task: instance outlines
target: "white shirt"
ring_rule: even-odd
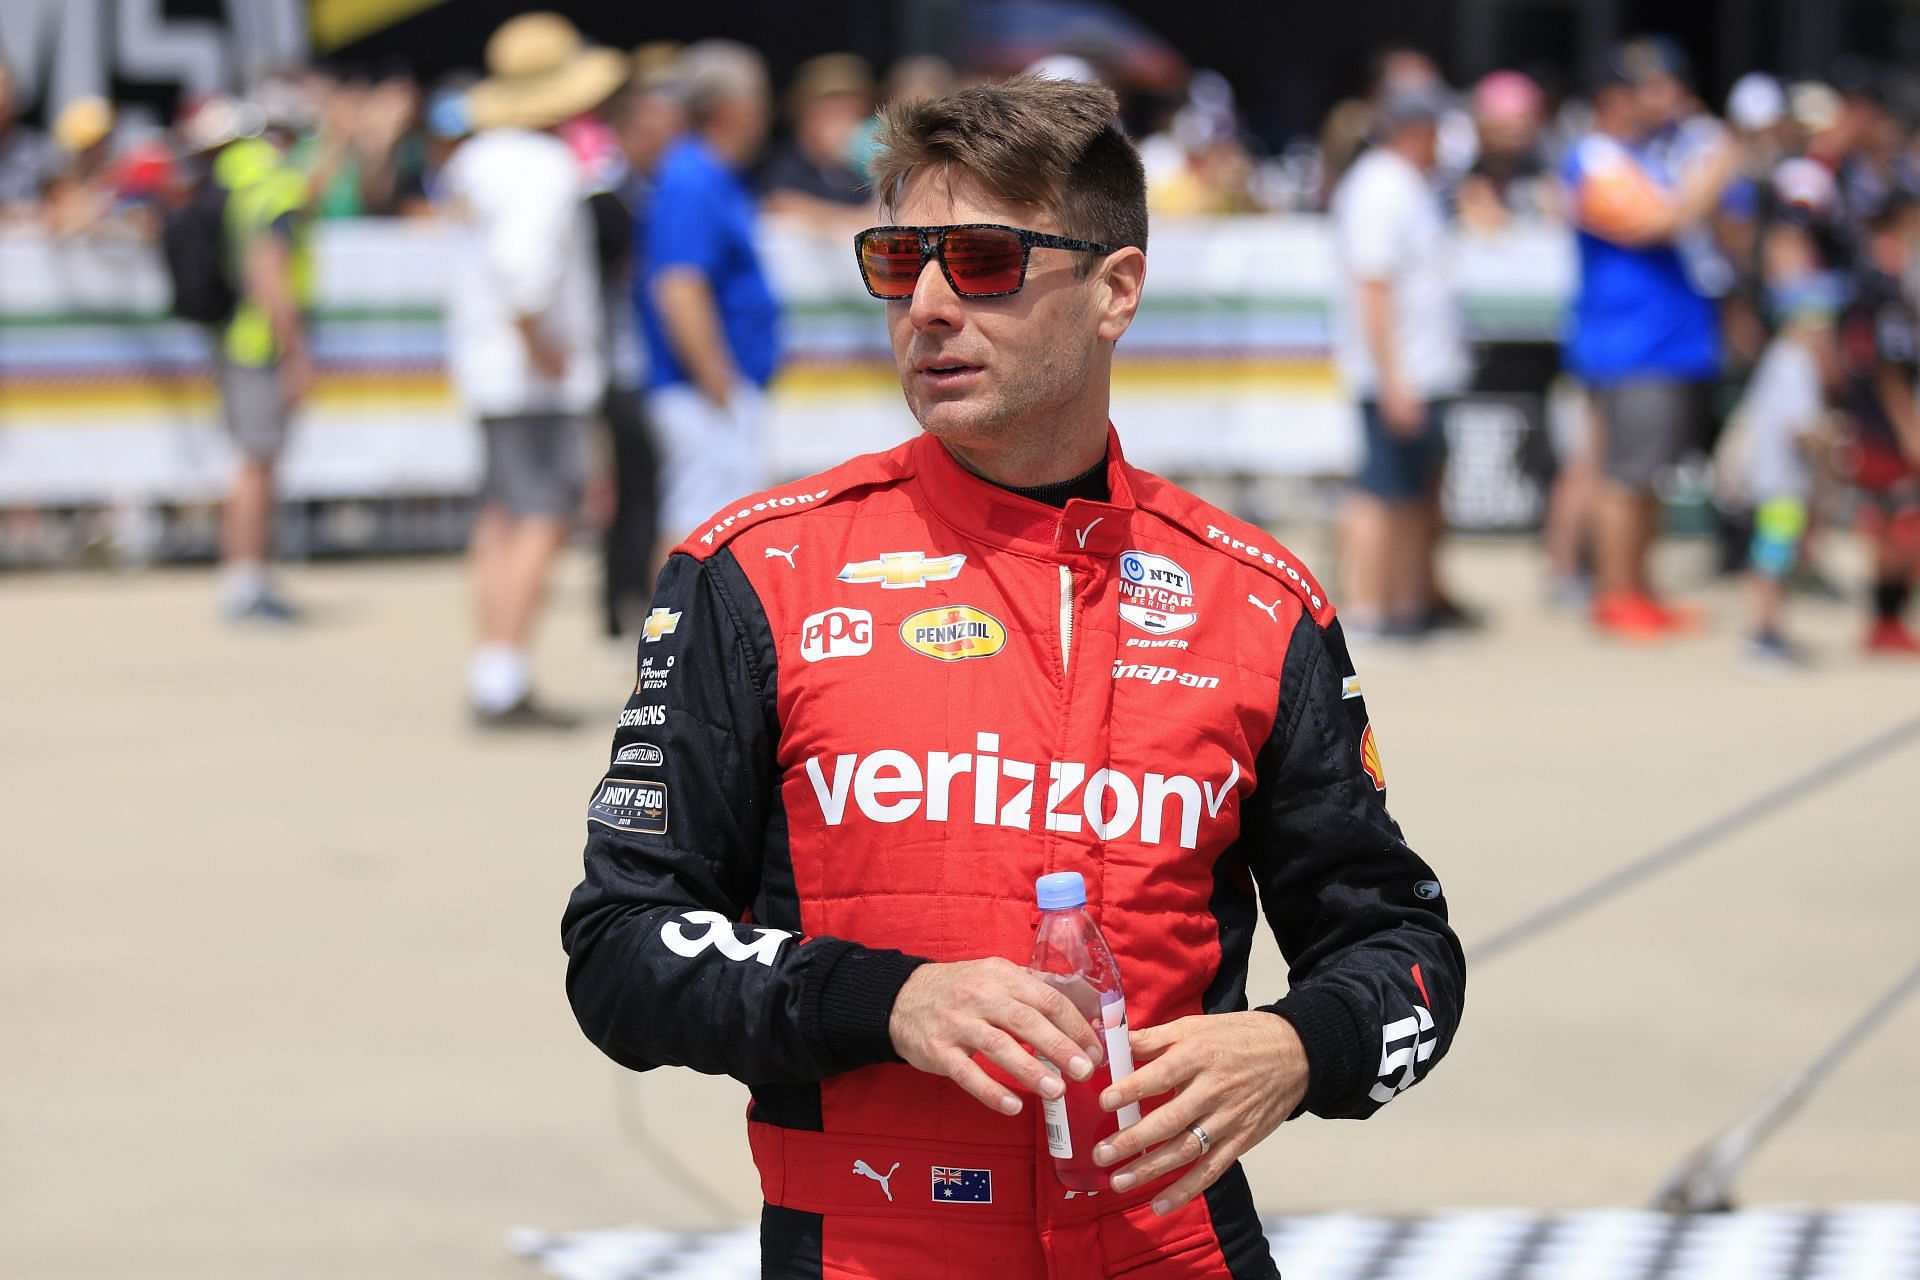
[[[1339,370],[1357,396],[1367,400],[1379,394],[1378,375],[1358,310],[1358,284],[1378,280],[1389,285],[1394,347],[1399,371],[1410,391],[1423,399],[1459,393],[1467,385],[1470,369],[1451,273],[1452,245],[1435,195],[1422,172],[1407,159],[1384,147],[1374,147],[1361,156],[1338,185],[1331,204],[1340,282],[1334,293],[1334,352]]]
[[[461,144],[444,171],[445,210],[451,225],[447,303],[449,365],[456,387],[472,412],[481,416],[588,412],[600,401],[605,379],[600,303],[591,226],[574,157],[567,145],[549,134],[503,128],[482,133]],[[531,314],[546,337],[568,355],[564,375],[556,380],[535,373],[516,320]]]

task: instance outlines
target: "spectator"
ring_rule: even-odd
[[[651,208],[635,229],[645,240],[646,259],[638,283],[638,303],[649,356],[649,408],[661,454],[661,532],[668,548],[729,501],[764,485],[763,390],[776,369],[778,308],[759,261],[753,238],[755,204],[741,175],[765,143],[771,104],[764,62],[754,50],[730,41],[703,41],[686,49],[680,75],[692,131],[675,142],[661,160]]]
[[[470,553],[478,610],[479,644],[468,666],[468,693],[475,722],[484,729],[559,729],[573,726],[574,717],[544,705],[533,694],[528,649],[554,560],[566,542],[584,485],[587,420],[605,389],[592,232],[573,152],[555,134],[565,122],[604,103],[627,77],[628,60],[616,51],[586,47],[574,27],[558,14],[541,12],[514,17],[492,34],[486,49],[487,78],[472,88],[469,103],[475,134],[454,153],[442,177],[443,201],[461,232],[449,274],[449,353],[452,377],[485,436],[485,472]]]
[[[658,458],[645,408],[646,360],[632,295],[635,266],[646,257],[640,228],[650,206],[659,162],[670,144],[685,128],[684,114],[675,77],[675,52],[663,60],[645,47],[635,53],[636,79],[609,105],[607,114],[626,167],[612,188],[591,198],[600,248],[602,298],[609,352],[609,383],[603,414],[609,429],[612,462],[613,504],[603,540],[603,611],[607,635],[615,637],[634,632],[650,601],[658,531]]]
[[[1230,85],[1217,71],[1196,71],[1190,82],[1187,100],[1173,113],[1165,134],[1145,140],[1140,147],[1148,168],[1150,212],[1165,216],[1214,215],[1253,212],[1259,207],[1252,189],[1254,161],[1240,138],[1240,127]],[[1165,157],[1155,162],[1149,156]]]
[[[58,157],[48,139],[19,120],[12,75],[4,63],[0,63],[0,217],[24,215],[32,211],[58,164]]]
[[[277,463],[286,446],[293,418],[311,388],[313,373],[306,312],[311,300],[310,190],[305,177],[288,163],[286,152],[293,138],[281,120],[268,123],[260,108],[218,96],[200,105],[183,127],[189,153],[213,157],[203,181],[224,192],[219,208],[224,273],[235,299],[229,318],[213,325],[216,371],[224,424],[239,456],[223,510],[221,534],[221,608],[230,620],[282,624],[297,620],[297,611],[278,593],[271,575]]]
[[[875,204],[858,164],[865,126],[874,111],[874,85],[865,61],[852,54],[826,54],[802,64],[787,97],[792,138],[776,151],[764,174],[766,213],[799,218],[825,235],[848,236],[872,223]]]
[[[1450,274],[1446,229],[1432,184],[1441,101],[1430,89],[1392,89],[1381,107],[1377,144],[1358,159],[1335,192],[1331,208],[1341,281],[1336,288],[1335,354],[1341,371],[1360,403],[1366,454],[1345,514],[1342,558],[1347,579],[1344,612],[1350,637],[1417,637],[1428,628],[1436,601],[1435,563],[1440,533],[1439,491],[1445,457],[1442,418],[1447,399],[1465,389],[1469,367]]]
[[[1749,659],[1767,667],[1792,669],[1804,663],[1802,654],[1785,636],[1783,621],[1787,581],[1804,560],[1827,438],[1828,390],[1837,381],[1838,361],[1834,335],[1841,290],[1828,261],[1823,224],[1834,212],[1834,183],[1822,167],[1800,157],[1782,165],[1770,186],[1769,203],[1775,210],[1762,252],[1768,309],[1777,326],[1716,451],[1716,478],[1728,503],[1747,515],[1751,531],[1747,558],[1754,591],[1754,632],[1748,647]]]
[[[1595,94],[1595,128],[1570,153],[1563,172],[1577,226],[1580,280],[1566,343],[1566,365],[1589,389],[1600,412],[1604,474],[1596,505],[1596,625],[1609,635],[1656,639],[1690,625],[1690,617],[1655,600],[1649,584],[1648,561],[1660,511],[1653,480],[1688,447],[1699,443],[1711,385],[1720,364],[1719,326],[1714,303],[1695,286],[1675,242],[1713,213],[1735,169],[1737,150],[1717,144],[1682,173],[1659,167],[1680,157],[1678,148],[1652,152],[1646,145],[1665,126],[1669,85],[1661,83],[1648,95],[1636,92],[1636,77],[1669,71],[1618,52]]]
[[[1547,216],[1559,206],[1557,187],[1542,139],[1545,99],[1538,85],[1519,71],[1497,71],[1481,79],[1471,100],[1478,143],[1476,158],[1457,188],[1457,207],[1462,224],[1475,233],[1490,235],[1503,230],[1512,218],[1533,219]]]
[[[44,191],[44,215],[47,232],[57,238],[88,235],[105,228],[120,210],[119,193],[113,168],[113,138],[115,111],[105,99],[85,96],[66,105],[54,120],[53,136],[63,161]],[[135,236],[151,233],[153,227],[130,209],[127,215],[137,221],[121,224]]]
[[[427,211],[425,176],[430,146],[422,114],[422,93],[419,85],[410,75],[394,74],[370,87],[362,99],[353,137],[354,166],[363,216],[416,215]]]
[[[1920,376],[1920,318],[1901,281],[1920,239],[1920,206],[1907,194],[1895,190],[1881,208],[1865,215],[1852,296],[1841,318],[1840,345],[1844,382],[1841,404],[1853,428],[1845,472],[1865,497],[1866,524],[1874,552],[1873,619],[1864,644],[1870,654],[1920,657],[1920,638],[1905,623],[1905,614],[1920,567],[1920,409],[1916,409],[1916,378]]]
[[[955,88],[956,78],[952,65],[938,55],[920,54],[901,57],[890,66],[885,77],[882,96],[886,103],[903,105],[944,96]],[[870,165],[879,152],[878,136],[881,125],[880,116],[876,113],[863,123],[853,143],[853,165],[864,185],[870,182]]]

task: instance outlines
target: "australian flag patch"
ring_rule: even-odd
[[[991,1170],[934,1166],[931,1170],[931,1197],[934,1202],[992,1204]]]

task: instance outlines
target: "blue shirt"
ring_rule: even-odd
[[[1565,339],[1566,367],[1589,385],[1604,386],[1644,376],[1694,382],[1717,376],[1720,366],[1719,320],[1714,301],[1695,290],[1680,252],[1670,243],[1634,247],[1615,243],[1582,228],[1577,231],[1580,279]],[[1641,153],[1606,135],[1593,134],[1574,146],[1561,173],[1577,209],[1585,184],[1599,182],[1629,186],[1652,183],[1665,192],[1669,185]]]
[[[701,139],[689,136],[671,145],[657,168],[651,201],[635,217],[634,240],[637,269],[637,309],[650,354],[649,387],[658,388],[690,382],[666,339],[653,295],[653,284],[663,270],[688,267],[698,270],[711,288],[732,359],[742,376],[763,387],[771,379],[778,362],[778,306],[762,270],[753,241],[755,203],[745,183]]]

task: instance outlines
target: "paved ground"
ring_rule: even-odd
[[[481,741],[460,719],[466,596],[457,564],[439,561],[308,569],[293,581],[320,616],[295,634],[236,633],[213,622],[206,575],[14,577],[0,582],[9,667],[0,760],[0,1274],[22,1277],[509,1277],[529,1274],[502,1246],[508,1226],[574,1227],[626,1222],[683,1228],[745,1220],[756,1200],[733,1083],[673,1073],[628,1077],[600,1059],[575,1031],[562,994],[557,914],[576,873],[582,812],[632,665],[589,635],[586,563],[571,561],[540,665],[552,691],[596,712],[590,731],[543,741]],[[1306,1121],[1278,1133],[1250,1162],[1264,1212],[1639,1205],[1686,1150],[1751,1104],[1919,955],[1920,858],[1909,805],[1920,745],[1912,740],[1836,786],[1474,972],[1459,1048],[1437,1076],[1364,1127]],[[1920,711],[1920,669],[1871,666],[1852,656],[1853,614],[1809,606],[1800,621],[1826,662],[1806,677],[1761,681],[1738,670],[1734,593],[1711,594],[1715,632],[1660,654],[1606,647],[1538,605],[1533,556],[1500,543],[1457,552],[1458,581],[1498,614],[1490,637],[1421,654],[1360,656],[1398,817],[1443,875],[1469,945],[1536,905]],[[1743,1189],[1753,1202],[1920,1201],[1912,1080],[1920,1073],[1920,1004],[1884,1028],[1754,1165]],[[1268,954],[1258,989],[1278,990],[1278,958]]]

